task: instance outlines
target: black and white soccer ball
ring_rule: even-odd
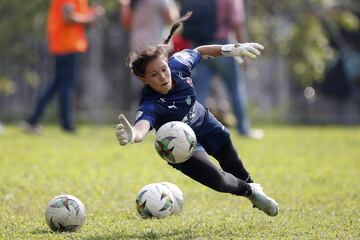
[[[72,232],[77,230],[81,228],[85,222],[86,212],[84,204],[80,200],[74,196],[70,195],[59,195],[54,198],[50,201],[49,201],[47,206],[45,210],[45,218],[47,223],[51,230],[56,231],[67,231]]]

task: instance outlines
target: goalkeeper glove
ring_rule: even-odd
[[[135,136],[133,127],[132,126],[123,114],[120,114],[118,118],[120,123],[116,125],[115,130],[115,134],[118,140],[119,144],[123,146],[129,143],[134,143]]]
[[[221,53],[223,56],[230,57],[234,57],[238,64],[243,64],[244,62],[243,56],[244,57],[248,57],[252,59],[254,59],[262,53],[258,50],[263,50],[264,48],[261,44],[255,43],[239,43],[235,44],[227,44],[222,46],[221,49]]]

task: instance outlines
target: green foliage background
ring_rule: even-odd
[[[318,17],[306,6],[305,2],[301,0],[287,1],[283,0],[277,1],[267,1],[253,0],[248,2],[248,23],[251,40],[263,43],[266,47],[266,54],[270,56],[280,56],[286,58],[293,78],[303,85],[309,85],[312,81],[321,80],[327,63],[336,55],[329,46],[328,34],[324,32]],[[12,78],[19,77],[33,84],[40,80],[35,67],[38,57],[35,47],[45,42],[45,24],[49,0],[41,0],[26,1],[21,0],[0,1],[0,56],[0,91],[10,94],[15,92],[17,87],[12,84]],[[358,6],[355,0],[336,0],[332,1],[320,0],[308,0],[317,5],[320,10],[325,12],[328,20],[335,30],[341,26],[354,31],[359,31],[360,26],[358,18],[350,11]],[[96,0],[89,3],[98,3],[104,6],[110,15],[118,11],[117,1]],[[344,6],[338,8],[333,6]]]
[[[360,23],[359,18],[355,15],[356,9],[359,5],[357,1],[347,0],[342,1],[310,0],[300,0],[288,1],[284,0],[276,1],[256,1],[249,1],[249,30],[252,37],[266,46],[265,54],[272,56],[280,56],[285,59],[289,65],[291,76],[299,83],[304,86],[310,85],[314,81],[321,81],[327,64],[336,57],[338,53],[331,48],[329,39],[331,35],[324,29],[324,24],[330,27],[333,33],[339,34],[339,29],[343,28],[349,31],[360,31]]]

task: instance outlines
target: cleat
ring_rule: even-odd
[[[256,183],[249,183],[249,186],[250,184],[252,190],[252,194],[251,195],[247,197],[252,203],[254,208],[257,208],[265,213],[270,216],[275,216],[277,215],[279,210],[278,203],[273,199],[267,196],[264,192],[260,184]]]

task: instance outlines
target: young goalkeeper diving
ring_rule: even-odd
[[[132,51],[129,55],[128,64],[131,70],[142,82],[144,86],[134,125],[131,125],[123,114],[119,115],[119,123],[116,127],[115,134],[121,146],[131,143],[140,143],[151,129],[157,130],[164,124],[171,121],[182,121],[188,124],[195,132],[198,144],[192,156],[186,162],[175,164],[167,163],[196,181],[216,191],[233,194],[247,198],[252,202],[253,206],[263,211],[270,216],[277,216],[279,209],[277,202],[265,194],[260,184],[254,182],[245,168],[232,143],[228,130],[206,109],[196,101],[196,92],[191,81],[191,73],[202,58],[227,57],[235,57],[239,63],[243,63],[243,57],[254,59],[261,54],[260,50],[263,50],[263,46],[257,43],[242,43],[222,45],[208,45],[200,46],[194,49],[186,49],[173,55],[168,59],[167,44],[178,27],[191,16],[191,11],[173,25],[169,36],[162,44]],[[213,156],[220,164],[221,170],[210,160],[209,155]]]

